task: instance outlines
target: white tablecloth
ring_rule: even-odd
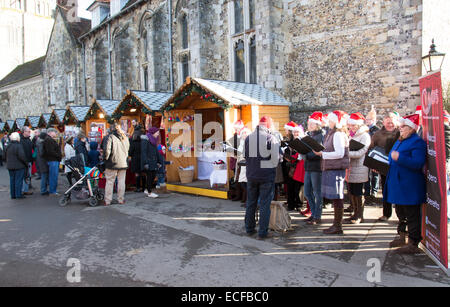
[[[213,170],[210,177],[210,184],[212,188],[214,184],[226,184],[227,182],[227,170]]]
[[[198,178],[200,180],[209,180],[214,169],[213,164],[215,161],[222,160],[226,163],[226,154],[227,153],[223,152],[207,151],[209,152],[203,152],[200,154],[202,155],[197,158]]]

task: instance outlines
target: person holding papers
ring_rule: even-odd
[[[400,238],[394,240],[390,243],[390,247],[401,247],[398,251],[399,253],[412,254],[420,252],[418,245],[422,239],[421,232],[421,204],[426,201],[426,185],[425,176],[422,170],[426,162],[427,144],[417,133],[419,126],[419,114],[415,114],[404,117],[400,122],[400,137],[395,143],[389,154],[389,163],[390,165],[386,180],[384,199],[389,203],[395,204],[395,210],[399,220],[397,230]],[[408,236],[408,245],[406,245],[406,233]]]
[[[357,112],[350,115],[350,117],[347,123],[349,129],[350,139],[349,148],[350,166],[347,173],[348,195],[351,203],[354,209],[354,213],[350,218],[345,220],[345,223],[358,224],[364,221],[363,215],[364,209],[363,190],[364,184],[368,181],[369,169],[364,164],[364,159],[370,145],[371,141],[369,133],[369,129],[365,124],[365,118],[361,113]]]
[[[334,218],[333,225],[329,228],[323,231],[326,234],[343,234],[342,225],[342,221],[344,210],[344,184],[346,169],[348,169],[350,161],[349,156],[349,143],[346,131],[346,123],[344,111],[334,111],[328,115],[329,125],[329,130],[324,139],[324,150],[319,152],[313,151],[316,155],[322,156],[322,197],[332,200],[334,208]]]

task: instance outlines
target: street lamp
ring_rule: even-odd
[[[434,39],[432,39],[432,44],[430,47],[429,53],[426,55],[422,57],[423,64],[425,68],[427,73],[429,73],[435,70],[441,69],[445,55],[445,53],[441,53],[436,50],[436,46],[434,43]]]

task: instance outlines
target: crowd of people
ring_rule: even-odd
[[[144,192],[148,197],[155,198],[159,196],[153,190],[165,185],[165,165],[169,163],[164,160],[165,152],[160,140],[159,128],[153,127],[147,129],[134,121],[132,135],[128,136],[122,129],[119,123],[113,124],[106,132],[100,145],[94,140],[89,141],[85,134],[80,133],[75,137],[70,136],[65,139],[63,146],[58,142],[59,131],[53,128],[45,129],[37,129],[33,131],[27,126],[23,127],[19,132],[14,132],[9,135],[5,134],[0,143],[1,162],[5,161],[10,177],[10,199],[22,199],[33,194],[31,176],[35,175],[37,180],[40,180],[40,194],[44,196],[58,196],[58,183],[60,166],[64,166],[64,173],[70,186],[76,183],[72,169],[64,163],[77,156],[82,161],[83,167],[90,168],[97,166],[102,162],[105,168],[104,175],[106,179],[104,205],[110,205],[113,201],[113,191],[117,191],[118,204],[124,204],[127,168],[131,170],[132,176],[136,177],[136,192]]]
[[[358,112],[350,114],[338,110],[327,114],[315,112],[309,116],[306,133],[302,126],[291,121],[285,125],[285,138],[281,140],[279,134],[274,132],[272,118],[263,116],[253,133],[248,130],[238,121],[235,126],[239,145],[237,161],[235,168],[236,178],[241,190],[247,189],[241,194],[246,203],[245,228],[249,236],[257,232],[259,240],[270,236],[268,230],[271,202],[279,198],[277,194],[284,191],[288,210],[298,210],[303,204],[299,192],[303,186],[307,209],[300,213],[309,216],[305,221],[310,225],[322,224],[322,210],[325,203],[332,203],[334,210],[334,217],[332,226],[322,231],[328,235],[343,234],[343,223],[355,224],[364,223],[364,209],[366,202],[374,200],[380,186],[382,191],[383,213],[378,220],[385,221],[391,219],[393,203],[399,220],[398,229],[399,237],[390,243],[390,247],[400,247],[399,253],[416,253],[421,239],[421,205],[425,202],[426,190],[426,183],[423,170],[426,160],[426,144],[421,135],[421,113],[418,109],[416,113],[403,118],[393,111],[383,117],[381,128],[377,126],[376,112],[373,108],[366,116]],[[365,159],[369,152],[381,147],[388,158],[389,171],[386,175],[365,165]],[[309,152],[301,154],[291,145],[295,139],[302,139],[307,136],[312,137],[324,150],[316,151],[311,147]],[[259,205],[259,230],[256,231],[255,213]],[[344,200],[345,192],[350,204],[349,208],[344,209]],[[344,211],[351,212],[351,217],[344,219]],[[447,119],[446,131],[450,130]],[[353,143],[361,146],[349,146]]]

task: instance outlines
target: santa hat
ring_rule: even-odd
[[[260,125],[262,125],[269,129],[272,125],[272,118],[268,116],[264,116],[260,119],[259,124]]]
[[[304,130],[302,125],[298,125],[292,130],[295,131],[300,132],[300,135],[304,135]]]
[[[297,124],[295,122],[291,121],[289,122],[286,124],[285,124],[284,128],[288,130],[293,131],[297,126]]]
[[[328,118],[328,114],[323,114],[322,123],[324,126],[328,126],[329,122]]]
[[[328,116],[328,120],[333,122],[336,123],[336,128],[340,129],[341,128],[346,124],[345,115],[346,113],[342,111],[338,110],[331,112]]]
[[[349,118],[347,123],[353,125],[358,125],[360,126],[364,124],[365,120],[364,116],[359,112],[355,112],[357,113],[352,113]]]
[[[419,115],[417,114],[411,114],[413,115],[404,116],[406,117],[402,118],[400,122],[404,125],[406,125],[410,127],[415,130],[417,130],[419,127]]]
[[[422,114],[422,106],[420,105],[419,104],[416,108],[415,114],[417,114],[421,116]]]
[[[308,122],[311,122],[320,125],[322,125],[323,121],[323,113],[321,112],[315,112],[309,117]]]
[[[242,120],[237,120],[234,124],[233,126],[236,130],[244,128],[244,124]]]

